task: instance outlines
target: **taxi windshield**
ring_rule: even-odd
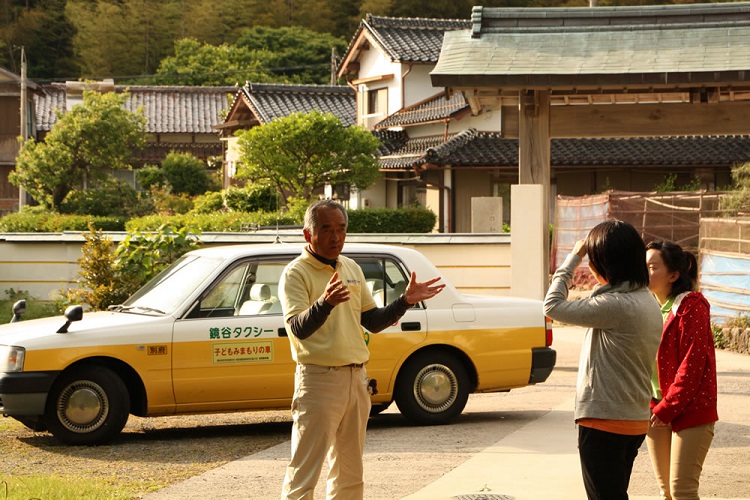
[[[121,306],[123,310],[137,312],[139,308],[145,312],[171,314],[222,264],[223,260],[219,258],[202,257],[195,255],[184,255],[161,272],[140,289],[125,302]]]

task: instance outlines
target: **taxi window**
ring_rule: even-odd
[[[361,267],[365,276],[365,281],[373,296],[378,307],[383,307],[391,302],[404,292],[408,283],[408,276],[401,265],[395,261],[387,258],[365,257],[354,257],[354,259]]]
[[[208,290],[196,304],[188,315],[189,318],[266,315],[282,313],[281,304],[278,297],[278,284],[282,273],[289,259],[281,260],[263,260],[245,261],[237,264],[218,279]]]

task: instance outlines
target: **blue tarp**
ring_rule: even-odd
[[[702,257],[700,277],[701,291],[711,304],[711,318],[714,323],[721,325],[729,318],[737,316],[742,313],[750,313],[750,256],[703,252]]]

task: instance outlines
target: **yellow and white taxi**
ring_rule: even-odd
[[[281,244],[208,247],[185,254],[126,301],[108,311],[83,313],[79,306],[68,308],[65,319],[59,317],[16,322],[0,326],[0,412],[38,430],[46,430],[68,444],[96,444],[110,441],[120,433],[130,415],[153,416],[289,408],[293,392],[294,367],[278,297],[278,282],[285,265],[302,252],[302,245]],[[376,380],[378,392],[372,396],[373,415],[385,409],[394,401],[405,418],[417,424],[437,424],[451,420],[462,412],[470,393],[504,391],[545,381],[553,369],[557,355],[551,346],[552,333],[539,301],[512,298],[467,296],[447,282],[444,291],[433,299],[415,305],[397,323],[376,335],[362,330],[372,355],[366,369],[369,377]],[[412,270],[424,280],[441,274],[420,252],[403,247],[369,244],[349,244],[343,252],[361,265],[368,285],[378,304],[387,304],[402,294]]]

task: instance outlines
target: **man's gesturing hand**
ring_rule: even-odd
[[[335,272],[327,285],[323,295],[324,300],[331,306],[333,307],[350,299],[350,294],[349,290],[338,277],[338,273]]]
[[[439,293],[444,289],[445,284],[434,285],[442,278],[438,277],[421,283],[416,281],[416,273],[412,271],[409,283],[408,284],[404,293],[404,298],[409,305],[413,305],[424,300],[430,299]]]

